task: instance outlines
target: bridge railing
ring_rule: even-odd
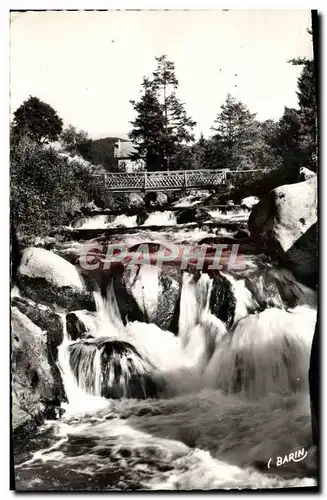
[[[224,169],[216,170],[202,169],[200,170],[166,171],[143,172],[123,173],[115,173],[95,174],[103,177],[107,190],[114,192],[153,191],[168,191],[186,189],[191,189],[212,188],[227,184],[234,181],[238,176],[241,181],[243,176],[248,180],[258,172],[271,172],[271,169],[254,169],[234,170]]]
[[[146,191],[175,190],[195,188],[213,187],[226,184],[226,169],[222,170],[204,170],[163,171],[124,173],[109,173],[103,174],[105,184],[108,190],[113,191]]]

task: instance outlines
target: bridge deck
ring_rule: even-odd
[[[254,170],[232,171],[227,169],[215,170],[204,170],[163,171],[149,172],[119,173],[112,173],[100,174],[103,178],[108,191],[115,192],[147,192],[168,191],[192,189],[214,188],[220,186],[227,185],[230,181],[227,180],[227,174],[247,173],[267,170],[266,169]]]

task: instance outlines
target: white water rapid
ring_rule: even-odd
[[[283,488],[316,485],[315,451],[312,447],[308,378],[309,357],[316,319],[316,293],[297,282],[290,272],[273,266],[260,256],[249,255],[245,271],[233,272],[223,271],[217,275],[169,269],[165,271],[150,265],[126,269],[119,279],[108,278],[107,293],[94,292],[96,311],[74,311],[86,331],[76,340],[72,340],[67,330],[65,313],[59,312],[63,325],[64,339],[58,351],[58,361],[68,401],[63,406],[65,413],[60,420],[48,421],[38,432],[37,449],[20,459],[16,466],[16,480],[22,490],[82,491],[141,490],[200,490],[242,488]],[[306,459],[277,467],[275,459],[303,446],[307,452]],[[174,219],[167,213],[151,215],[144,225],[157,225],[158,216],[163,224]],[[276,466],[268,468],[270,458]],[[102,217],[98,223],[107,224]]]

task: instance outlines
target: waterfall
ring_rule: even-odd
[[[63,326],[63,331],[64,335],[62,344],[58,347],[58,365],[61,373],[68,402],[62,404],[68,415],[74,415],[78,413],[102,408],[108,405],[107,401],[99,396],[99,390],[95,389],[94,394],[91,394],[83,389],[85,385],[83,382],[87,377],[83,372],[80,386],[79,383],[71,368],[71,362],[70,355],[72,346],[77,344],[76,342],[72,342],[68,336],[66,324],[66,317],[64,313],[58,313],[61,318]],[[94,368],[96,373],[99,374],[99,359],[91,356],[89,351],[86,356],[91,365],[85,367],[88,374],[91,373]],[[93,387],[98,387],[99,385],[98,379],[95,375]]]
[[[127,270],[126,285],[150,322],[128,321],[125,326],[121,320],[113,283],[109,283],[106,297],[95,291],[96,312],[85,321],[86,331],[84,338],[72,341],[65,335],[59,358],[66,379],[65,384],[69,401],[75,389],[98,398],[132,398],[163,397],[170,394],[197,390],[202,387],[212,387],[228,394],[242,392],[253,399],[273,392],[290,393],[307,388],[307,376],[310,350],[316,317],[315,295],[298,284],[290,275],[269,273],[270,287],[267,287],[267,276],[254,283],[248,278],[236,278],[225,273],[216,281],[206,273],[183,273],[177,336],[167,330],[163,330],[154,324],[158,305],[158,267],[145,265]],[[236,301],[234,319],[227,324],[214,314],[225,316],[225,308],[229,308],[229,301]],[[214,304],[215,314],[210,309],[210,303]],[[306,296],[310,305],[303,305]],[[262,302],[266,302],[266,309],[262,308]],[[83,322],[83,313],[78,316]],[[270,302],[266,300],[270,291]]]
[[[179,336],[183,347],[187,355],[201,371],[212,355],[216,344],[226,333],[226,328],[222,321],[211,313],[209,305],[212,291],[213,281],[207,274],[202,273],[197,281],[191,273],[184,272],[183,279],[180,304],[179,329]]]
[[[308,372],[310,351],[316,319],[316,311],[306,306],[299,306],[290,312],[282,309],[271,308],[259,313],[251,314],[239,321],[231,335],[224,337],[218,346],[207,367],[205,376],[212,386],[221,389],[226,393],[244,392],[248,397],[255,398],[265,396],[271,393],[291,393],[308,388]]]
[[[105,229],[109,227],[108,215],[102,214],[101,215],[97,215],[92,217],[86,218],[84,218],[78,221],[74,225],[74,227],[81,229]]]

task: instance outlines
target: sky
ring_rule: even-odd
[[[10,101],[12,114],[30,95],[38,97],[52,106],[64,121],[64,126],[71,124],[86,131],[93,138],[112,136],[126,137],[131,128],[130,122],[135,116],[130,100],[139,98],[143,76],[151,73],[156,68],[155,57],[165,53],[175,64],[179,87],[178,94],[188,113],[198,123],[195,130],[197,138],[201,132],[208,137],[215,118],[228,92],[246,104],[259,120],[277,119],[283,114],[284,106],[297,107],[296,82],[302,68],[286,62],[295,57],[312,57],[312,42],[307,30],[310,26],[310,12],[305,10],[230,10],[144,11],[77,11],[13,12],[11,16],[10,39]]]

